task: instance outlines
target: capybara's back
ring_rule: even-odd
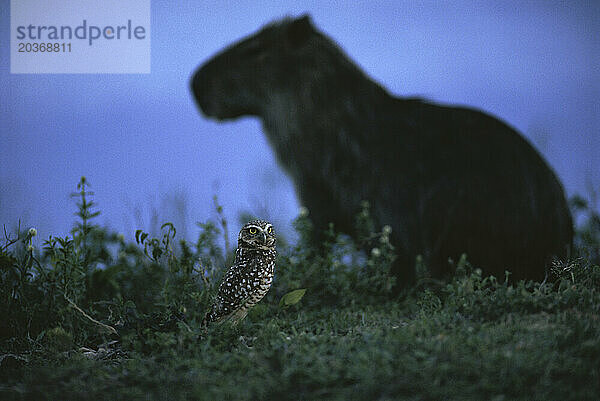
[[[501,121],[483,112],[468,108],[443,106],[418,99],[394,97],[364,74],[329,38],[314,28],[308,16],[296,19],[284,19],[229,47],[203,65],[193,77],[192,89],[199,105],[206,115],[222,119],[254,114],[262,119],[266,134],[282,165],[294,180],[301,202],[309,208],[313,222],[322,229],[331,221],[342,231],[353,234],[355,217],[363,200],[371,202],[374,220],[380,226],[387,224],[393,228],[392,237],[398,256],[394,266],[400,285],[414,281],[415,257],[420,254],[437,278],[450,272],[449,258],[456,260],[465,252],[471,263],[502,279],[507,269],[517,278],[542,279],[552,257],[567,257],[573,235],[571,218],[560,182],[538,152],[516,131]]]

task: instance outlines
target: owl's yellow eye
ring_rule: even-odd
[[[270,226],[267,230],[267,232],[268,234],[272,234],[273,232],[273,228],[271,227]]]
[[[249,228],[249,233],[254,235],[255,234],[257,233],[257,229],[253,227]]]

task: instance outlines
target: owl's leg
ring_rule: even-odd
[[[231,316],[231,321],[234,326],[236,325],[246,317],[248,312],[248,309],[244,308],[244,309],[237,311]]]

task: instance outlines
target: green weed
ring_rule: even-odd
[[[357,245],[330,227],[319,250],[311,241],[314,232],[306,209],[293,223],[300,239],[293,245],[279,245],[275,281],[269,293],[238,326],[214,325],[204,332],[199,326],[224,271],[233,258],[222,208],[215,199],[218,221],[200,223],[196,242],[181,240],[173,224],[166,222],[156,237],[138,229],[133,243],[125,240],[123,236],[94,224],[97,214],[88,182],[82,177],[77,190],[77,221],[68,237],[48,237],[41,250],[34,247],[35,228],[6,233],[0,249],[0,399],[118,399],[171,400],[258,399],[555,400],[593,400],[600,391],[600,268],[594,261],[600,247],[594,212],[587,206],[577,206],[587,216],[576,238],[577,254],[572,260],[555,262],[547,282],[509,282],[504,278],[486,277],[464,257],[460,258],[454,278],[444,282],[429,279],[426,265],[417,259],[420,283],[397,300],[392,297],[394,281],[388,272],[394,256],[389,227],[376,227],[370,219],[369,205],[365,203],[357,219],[358,227],[367,227]]]

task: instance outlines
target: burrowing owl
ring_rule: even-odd
[[[203,320],[202,325],[205,326],[212,322],[218,322],[231,319],[235,324],[245,317],[249,309],[261,300],[268,291],[271,285],[274,273],[274,265],[276,254],[275,245],[276,239],[272,224],[263,220],[253,220],[244,225],[240,231],[238,238],[238,247],[236,251],[234,263],[225,275],[219,287],[218,293],[215,301]]]

